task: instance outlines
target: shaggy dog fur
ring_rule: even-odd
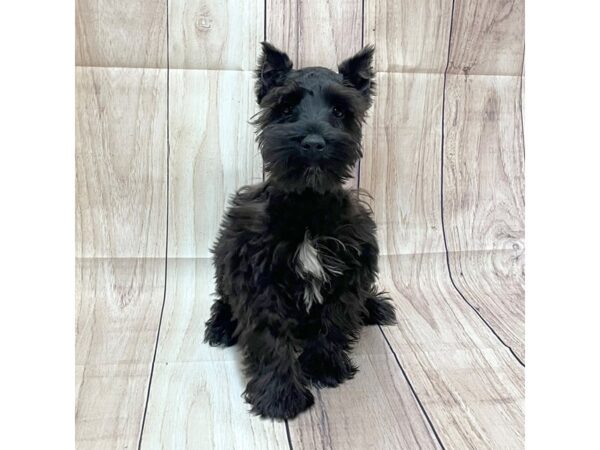
[[[378,249],[371,212],[356,191],[343,189],[343,183],[352,175],[352,169],[361,156],[361,128],[374,93],[372,62],[373,48],[368,46],[339,65],[339,73],[320,67],[293,70],[289,56],[267,43],[263,43],[263,52],[258,64],[256,90],[260,110],[255,121],[267,178],[262,184],[244,187],[236,193],[226,213],[213,251],[216,273],[217,299],[212,306],[210,318],[206,324],[205,340],[212,345],[229,346],[238,343],[242,349],[248,382],[244,395],[253,412],[264,417],[288,419],[309,408],[315,402],[308,386],[333,387],[353,377],[358,369],[348,356],[364,325],[395,323],[394,309],[388,298],[376,290]]]

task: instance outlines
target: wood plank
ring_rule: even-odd
[[[524,266],[525,256],[523,247],[517,247],[511,250],[471,251],[453,252],[449,254],[449,259],[454,281],[460,291],[501,338],[504,343],[509,346],[521,361],[525,361],[525,279]]]
[[[75,420],[77,448],[135,448],[139,436],[164,290],[164,259],[144,258],[129,259],[123,258],[77,259],[76,268],[76,389],[77,394]]]
[[[378,226],[378,240],[382,254],[391,254],[443,252],[444,248],[441,234],[440,205],[441,116],[443,76],[439,74],[422,74],[378,73],[377,77],[378,95],[375,100],[374,110],[365,128],[365,156],[362,162],[360,185],[374,197],[373,204],[376,222]]]
[[[353,353],[353,360],[359,366],[359,371],[355,378],[334,389],[323,389],[316,392],[316,405],[306,413],[289,422],[289,427],[293,448],[308,449],[364,449],[369,448],[382,449],[441,448],[418,405],[402,372],[384,340],[378,327],[371,327],[364,329],[359,344]]]
[[[164,0],[129,0],[125,2],[117,0],[76,0],[76,65],[81,66],[158,68],[166,68],[167,55],[166,24],[166,4]]]
[[[419,1],[403,0],[393,2],[382,0],[365,0],[365,43],[372,43],[376,44],[375,63],[375,71],[388,72],[428,72],[441,73],[446,68],[452,5],[452,1],[424,0]]]
[[[264,39],[264,0],[227,0],[223,1],[169,0],[169,59],[171,68],[254,70],[258,53],[258,43]]]
[[[172,258],[168,263],[167,293],[161,332],[156,358],[155,370],[149,400],[147,418],[142,440],[143,448],[204,448],[225,449],[229,448],[258,449],[287,448],[287,437],[284,423],[261,419],[250,414],[240,394],[246,386],[236,348],[221,349],[210,347],[202,342],[204,331],[204,322],[208,319],[214,286],[212,265],[209,259]]]
[[[156,356],[156,361],[163,364],[192,362],[217,361],[238,361],[237,350],[233,347],[225,349],[209,346],[203,342],[205,325],[210,316],[210,308],[214,299],[213,295],[215,290],[214,279],[214,271],[211,258],[169,258],[167,272],[167,294],[164,308],[162,328]]]
[[[171,70],[170,81],[170,228],[169,257],[207,257],[216,236],[229,196],[244,185],[262,181],[262,160],[254,141],[254,127],[247,122],[257,109],[254,99],[252,73],[233,71],[205,71]]]
[[[370,143],[361,173],[361,185],[375,196],[372,202],[379,229],[380,245],[384,254],[380,282],[391,294],[398,306],[399,325],[384,330],[446,448],[520,448],[523,440],[523,368],[451,285],[448,275],[441,223],[441,108],[443,77],[438,74],[408,74],[378,74],[379,95],[367,135]]]
[[[164,284],[164,258],[86,258],[77,260],[76,283],[77,326],[76,331],[76,365],[91,365],[145,362],[151,353],[155,340],[158,316],[162,303]]]
[[[524,151],[520,104],[520,77],[448,76],[446,95],[444,182],[445,201],[444,206],[448,237],[453,246],[450,251],[467,250],[511,250],[524,247]]]
[[[76,254],[80,257],[163,257],[166,243],[166,100],[166,69],[76,68]]]
[[[241,375],[239,364],[234,361],[198,361],[181,363],[156,363],[148,412],[142,443],[142,449],[182,449],[189,448],[263,450],[288,448],[287,437],[284,423],[260,419],[250,414],[241,397],[245,385]]]
[[[110,364],[77,366],[77,370],[81,372],[81,381],[75,413],[75,422],[76,430],[75,443],[78,450],[90,449],[137,448],[146,397],[150,370],[150,363],[142,364],[132,364]]]
[[[445,254],[433,254],[388,256],[382,259],[381,283],[390,293],[398,308],[399,326],[386,328],[385,332],[396,352],[417,394],[446,448],[498,449],[524,448],[524,369],[483,323],[471,308],[460,298],[447,278]]]
[[[286,51],[294,63],[295,68],[314,66],[321,66],[336,70],[339,62],[357,52],[362,47],[362,2],[358,0],[323,1],[305,0],[267,0],[267,16],[266,39],[280,49]]]
[[[453,278],[461,292],[476,306],[483,317],[520,358],[524,360],[524,229],[524,150],[520,103],[520,77],[497,77],[481,76],[467,77],[458,75],[448,77],[446,99],[444,174],[444,212],[448,247]]]
[[[450,60],[448,69],[449,73],[504,75],[517,75],[522,73],[524,46],[524,0],[456,0],[454,9],[450,55]]]

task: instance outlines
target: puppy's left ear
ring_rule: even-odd
[[[340,63],[338,67],[339,72],[343,77],[345,83],[353,87],[359,91],[371,101],[374,91],[375,84],[374,79],[375,73],[372,66],[374,50],[374,45],[368,45],[363,48],[353,56]]]

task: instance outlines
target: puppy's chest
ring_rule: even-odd
[[[307,312],[313,305],[324,303],[328,292],[332,291],[341,281],[360,253],[358,239],[353,234],[349,200],[345,197],[328,196],[305,192],[306,193],[271,197],[268,209],[269,227],[275,242],[285,242],[290,244],[284,269],[293,271],[290,287],[294,293],[300,295]]]
[[[324,303],[324,294],[344,273],[349,268],[348,263],[347,246],[340,239],[330,236],[311,237],[309,230],[305,232],[304,238],[298,245],[293,257],[292,266],[296,274],[301,281],[303,286],[302,298],[307,311],[316,303],[320,304]]]

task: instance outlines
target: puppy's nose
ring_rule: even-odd
[[[316,151],[320,151],[324,150],[325,146],[325,142],[323,138],[319,135],[315,134],[311,134],[302,139],[301,145],[305,150]]]

